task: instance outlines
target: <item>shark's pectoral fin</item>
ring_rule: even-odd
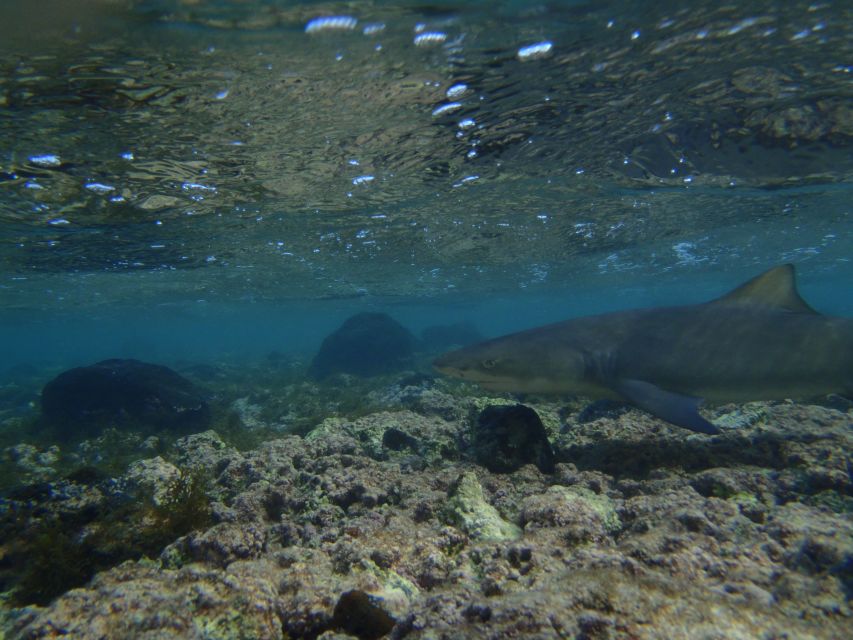
[[[719,434],[719,429],[700,415],[697,410],[702,398],[683,395],[664,390],[650,383],[638,380],[620,380],[613,388],[635,405],[656,416],[673,424],[696,432],[708,434]]]

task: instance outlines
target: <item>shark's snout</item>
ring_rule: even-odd
[[[460,378],[470,377],[471,371],[471,367],[465,363],[464,358],[460,358],[456,352],[450,352],[442,355],[435,359],[432,364],[434,369],[444,375]]]
[[[452,360],[445,355],[435,359],[432,364],[433,368],[439,372],[446,375],[458,375],[462,372],[452,365]]]
[[[441,357],[435,358],[432,363],[432,367],[438,371],[443,373],[443,371],[447,366],[445,358],[442,355]]]

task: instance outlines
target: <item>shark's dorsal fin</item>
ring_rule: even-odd
[[[815,310],[802,299],[796,287],[794,266],[790,264],[785,264],[773,268],[753,278],[727,294],[713,301],[712,304],[721,303],[727,303],[746,304],[773,307],[793,312],[818,314]]]

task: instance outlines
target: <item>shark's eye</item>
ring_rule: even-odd
[[[482,362],[482,365],[484,369],[490,369],[494,368],[497,364],[497,360],[493,359],[487,359]]]

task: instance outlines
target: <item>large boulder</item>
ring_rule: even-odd
[[[42,392],[42,415],[45,423],[67,437],[96,435],[105,427],[136,428],[150,433],[165,429],[183,431],[207,428],[210,422],[210,411],[207,403],[191,382],[167,367],[131,359],[111,359],[94,364],[65,371],[46,384]]]
[[[311,365],[310,374],[316,378],[321,379],[336,373],[347,373],[366,377],[400,370],[410,362],[415,342],[414,336],[394,319],[383,313],[360,313],[347,319],[342,326],[325,338]]]

